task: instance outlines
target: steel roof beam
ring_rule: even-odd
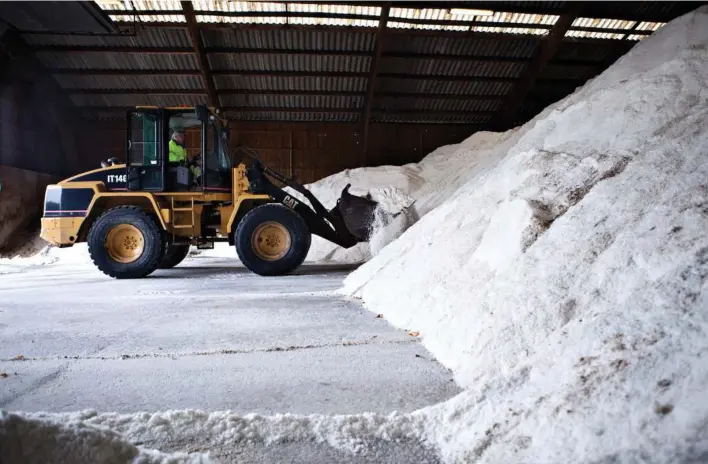
[[[181,1],[181,5],[185,16],[194,51],[197,55],[197,59],[202,78],[206,87],[209,105],[219,109],[219,100],[217,95],[208,60],[205,53],[200,32],[196,18],[193,6],[191,1]]]
[[[156,89],[134,88],[89,89],[73,88],[66,88],[66,92],[71,95],[154,95],[159,96],[182,95],[205,95],[206,91],[202,89]],[[217,95],[236,96],[319,96],[342,97],[366,97],[366,92],[346,91],[321,91],[317,90],[307,91],[271,90],[253,89],[219,89]],[[398,92],[375,92],[375,97],[391,98],[462,101],[504,101],[506,97],[502,95],[462,94],[441,94]],[[534,95],[528,98],[535,100],[542,100],[546,98],[555,98],[554,96]]]
[[[318,113],[347,114],[360,114],[360,108],[342,108],[320,107],[303,108],[281,107],[226,106],[224,106],[220,108],[224,112],[257,113],[272,112],[301,114]],[[460,116],[479,117],[487,117],[491,116],[491,112],[479,111],[446,111],[422,109],[377,109],[372,109],[372,114],[420,115],[432,115],[452,117]],[[80,110],[98,112],[102,111],[109,112],[127,112],[135,109],[135,107],[117,106],[110,106],[76,105]]]
[[[65,89],[65,91],[71,95],[153,95],[160,96],[181,95],[206,95],[206,91],[203,89]]]
[[[359,112],[359,108],[299,108],[277,107],[262,107],[262,108],[250,106],[245,107],[233,106],[225,106],[221,109],[225,112],[239,112],[243,113],[268,112],[295,113],[321,113],[319,112],[342,114],[355,114]]]
[[[300,91],[278,90],[245,89],[244,89],[223,89],[218,91],[219,95],[246,96],[321,96],[344,97],[362,97],[366,94],[363,92],[341,91]]]
[[[383,47],[383,43],[386,32],[388,19],[391,6],[391,2],[387,2],[382,8],[377,31],[375,38],[375,44],[373,53],[371,57],[370,69],[367,84],[366,94],[361,114],[360,120],[362,125],[363,133],[362,154],[365,166],[367,161],[367,156],[369,132],[369,126],[373,104],[376,83]]]
[[[368,78],[370,73],[360,72],[316,71],[269,71],[237,70],[213,70],[210,75],[217,76],[279,77],[289,78],[294,77],[348,78]],[[48,69],[49,73],[58,75],[94,76],[202,76],[201,70],[159,70],[155,69],[145,70],[105,69],[55,69]],[[481,82],[516,83],[520,79],[508,77],[448,75],[431,75],[396,73],[378,73],[377,79],[385,78],[409,80],[439,81],[450,82]],[[576,84],[583,81],[582,79],[565,78],[551,79],[536,79],[561,84]]]
[[[33,47],[34,52],[79,53],[120,53],[143,54],[174,54],[189,55],[197,53],[193,48],[177,47],[141,47],[119,46],[66,46],[43,45]],[[310,56],[352,56],[367,57],[371,56],[371,51],[343,50],[307,50],[285,49],[251,48],[223,47],[209,47],[203,50],[207,54],[277,54],[299,56],[305,55]],[[452,61],[504,63],[529,63],[532,58],[518,57],[504,57],[484,55],[430,54],[399,52],[388,52],[380,54],[382,58]],[[556,64],[573,65],[595,65],[600,63],[586,60],[555,60]]]
[[[241,70],[221,69],[212,71],[213,75],[218,76],[238,76],[261,77],[321,77],[344,78],[364,78],[368,76],[368,73],[360,72],[326,71],[282,71],[260,70]]]
[[[166,69],[162,70],[158,69],[142,70],[110,69],[78,69],[64,68],[47,69],[50,74],[58,75],[96,76],[203,76],[201,70],[182,70]]]
[[[195,50],[190,47],[145,47],[139,46],[135,47],[129,46],[104,46],[98,45],[94,46],[60,45],[40,45],[32,47],[34,52],[72,53],[120,53],[143,54],[166,54],[189,55],[194,54]]]
[[[179,95],[205,95],[206,91],[202,89],[151,89],[137,88],[85,89],[76,88],[64,90],[71,95],[156,95],[160,96]],[[277,90],[245,89],[222,89],[217,91],[217,95],[246,96],[314,96],[349,97],[366,97],[366,92],[344,91],[299,91]],[[503,101],[505,97],[498,95],[447,94],[411,93],[395,92],[375,92],[375,96],[379,97],[398,98],[461,101]]]
[[[264,12],[254,11],[218,11],[198,10],[194,11],[197,16],[204,16],[228,18],[305,18],[374,21],[378,22],[380,15],[360,15],[347,13],[343,14],[322,12],[297,12],[290,10],[286,11],[268,11]],[[458,26],[513,27],[543,29],[549,29],[553,26],[549,24],[498,22],[479,20],[468,21],[464,20],[389,17],[387,21],[419,25]],[[185,12],[178,10],[140,10],[133,11],[111,10],[108,14],[116,16],[141,17],[150,16],[181,16]],[[605,15],[597,13],[581,15],[585,17],[603,19],[612,19],[632,21],[666,22],[666,19],[660,19],[656,16],[628,13],[621,15]],[[526,14],[543,15],[562,15],[560,11],[542,11],[534,7],[531,11],[521,12]],[[512,13],[519,13],[505,6],[497,10],[501,12]],[[119,23],[131,24],[133,21],[115,21]],[[240,26],[242,23],[224,23]],[[297,24],[293,26],[309,27],[307,25],[301,25]],[[485,9],[478,7],[473,7],[477,9]],[[198,23],[202,25],[211,23]],[[453,8],[465,8],[457,6]]]
[[[424,80],[433,81],[456,82],[486,82],[509,83],[515,83],[519,79],[508,77],[482,76],[441,75],[429,75],[415,74],[393,73],[381,73],[377,76],[380,78],[385,78],[409,80]]]

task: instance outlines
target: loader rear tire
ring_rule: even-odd
[[[238,255],[242,263],[251,271],[262,276],[274,276],[286,274],[294,270],[302,264],[306,257],[311,245],[311,234],[308,227],[303,218],[293,211],[281,205],[272,203],[260,206],[248,212],[239,223],[235,236],[235,243]]]
[[[190,245],[182,245],[168,244],[163,258],[160,263],[158,267],[160,269],[167,269],[172,268],[178,265],[186,258],[189,253]]]
[[[138,207],[130,206],[120,206],[104,212],[92,225],[87,239],[90,256],[97,268],[107,275],[117,279],[143,278],[155,271],[165,255],[165,247],[163,231],[153,218]]]

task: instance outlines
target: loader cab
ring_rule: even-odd
[[[126,188],[130,191],[177,192],[182,191],[227,192],[232,191],[231,180],[231,163],[228,153],[228,137],[224,122],[204,106],[193,108],[155,108],[151,107],[139,108],[128,113],[127,121],[126,166]],[[169,155],[172,134],[176,131],[182,131],[185,135],[181,146],[187,153],[187,163],[171,162]]]

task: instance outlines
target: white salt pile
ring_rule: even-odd
[[[362,298],[367,307],[402,328],[420,330],[425,346],[454,373],[467,392],[429,412],[440,421],[432,436],[452,462],[598,462],[603,460],[673,462],[708,452],[708,404],[705,400],[708,366],[702,357],[708,354],[708,183],[708,11],[705,7],[665,27],[638,45],[602,75],[520,128],[499,138],[496,146],[459,151],[451,168],[457,172],[459,158],[471,161],[461,188],[345,280],[346,292]]]
[[[120,434],[104,427],[92,425],[79,421],[66,420],[59,422],[48,420],[29,419],[21,416],[0,411],[0,463],[29,463],[50,462],[80,464],[134,463],[149,464],[193,464],[210,462],[202,454],[173,453],[167,454],[154,450],[140,448],[130,443]]]

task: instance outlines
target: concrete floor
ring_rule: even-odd
[[[115,281],[86,265],[0,266],[0,373],[0,408],[12,411],[75,411],[85,409],[124,412],[151,411],[173,409],[231,410],[240,413],[339,413],[409,411],[450,398],[458,392],[450,372],[438,365],[416,340],[354,303],[333,294],[350,268],[330,266],[305,266],[292,276],[265,278],[252,274],[231,259],[192,258],[173,270],[159,271],[145,280]],[[305,461],[331,460],[334,451],[290,444],[292,453],[297,448]],[[265,458],[258,449],[217,452],[225,457],[239,455],[246,462],[279,462]],[[400,456],[401,449],[391,449],[387,444],[383,446],[385,456]],[[276,456],[288,450],[269,450],[269,456]]]

